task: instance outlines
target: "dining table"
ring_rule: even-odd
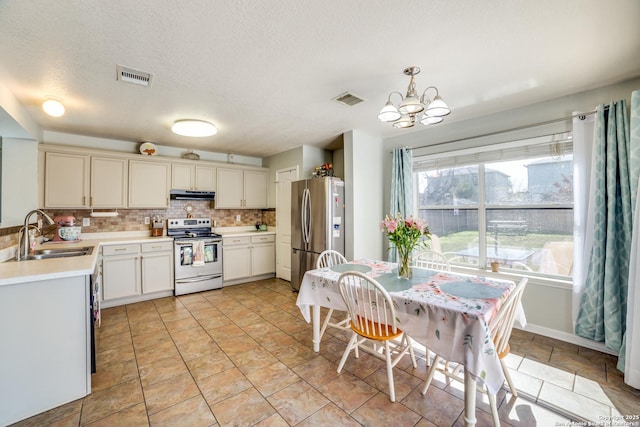
[[[465,426],[475,426],[476,386],[477,380],[485,384],[489,393],[496,394],[503,384],[504,376],[488,325],[517,283],[513,281],[474,275],[412,267],[412,278],[400,279],[397,274],[397,263],[368,259],[359,259],[347,263],[307,271],[304,275],[297,299],[297,304],[305,320],[312,323],[314,352],[320,351],[320,307],[346,311],[346,306],[339,291],[338,280],[342,273],[350,271],[360,272],[380,283],[392,297],[401,329],[414,340],[449,361],[463,364],[465,389],[464,393],[465,409]],[[515,318],[522,327],[527,323],[521,305]]]

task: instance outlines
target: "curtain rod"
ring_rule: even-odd
[[[457,142],[480,138],[497,135],[501,134],[530,128],[545,125],[573,119],[577,117],[583,120],[589,115],[595,114],[597,110],[584,113],[580,113],[565,117],[527,125],[517,127],[504,130],[487,133],[480,135],[445,141],[433,144],[414,147],[403,147],[409,150],[414,150],[424,148],[429,148],[452,143]],[[605,110],[609,109],[608,105],[605,105]]]

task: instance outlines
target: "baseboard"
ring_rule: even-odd
[[[618,353],[606,347],[603,342],[598,342],[580,337],[573,334],[568,333],[533,324],[527,324],[526,328],[517,328],[525,331],[571,343],[605,353],[617,356]]]

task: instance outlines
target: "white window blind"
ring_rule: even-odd
[[[535,157],[549,156],[555,158],[560,158],[565,154],[572,154],[573,144],[570,132],[542,136],[504,143],[466,149],[445,153],[441,153],[414,157],[413,172],[420,172],[446,168],[472,165],[480,163],[495,162],[503,160],[520,160]]]

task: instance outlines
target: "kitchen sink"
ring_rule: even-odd
[[[37,260],[54,258],[71,257],[89,255],[93,252],[93,247],[89,246],[89,247],[66,248],[44,249],[39,249],[32,252],[27,255],[23,260]]]

